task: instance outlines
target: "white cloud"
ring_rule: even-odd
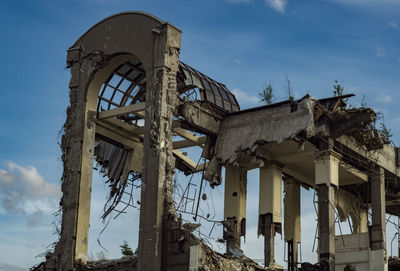
[[[287,0],[264,0],[265,3],[272,8],[277,11],[281,13],[285,13],[285,8],[287,4]],[[229,3],[238,4],[244,3],[245,4],[249,4],[253,3],[253,0],[225,0]]]
[[[389,22],[388,25],[392,28],[396,30],[399,30],[399,25],[395,22],[391,21],[393,22]]]
[[[28,224],[33,226],[40,224],[43,213],[50,214],[56,210],[61,194],[59,185],[57,184],[47,182],[39,173],[35,167],[31,166],[24,167],[13,162],[9,162],[6,169],[0,169],[0,212],[8,214],[26,214]]]
[[[240,105],[244,104],[245,105],[257,104],[259,101],[258,97],[253,95],[249,95],[249,94],[241,90],[236,88],[237,89],[233,89],[232,93],[234,94]]]
[[[386,56],[386,52],[382,49],[381,48],[377,48],[376,51],[376,56],[380,58],[381,58]]]
[[[391,95],[387,95],[382,93],[375,99],[375,101],[383,103],[390,103],[394,100],[393,99]]]
[[[265,0],[265,3],[269,5],[272,8],[277,11],[281,13],[283,13],[285,12],[285,8],[287,4],[287,0]]]

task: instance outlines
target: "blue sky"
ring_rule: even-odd
[[[319,1],[271,0],[157,1],[90,0],[50,1],[0,1],[0,27],[1,35],[0,96],[2,103],[0,110],[0,263],[29,267],[42,259],[33,257],[44,251],[46,246],[54,240],[49,226],[59,198],[58,186],[62,171],[58,144],[68,102],[69,71],[65,69],[66,49],[97,21],[117,12],[135,10],[151,13],[175,25],[183,31],[182,38],[181,60],[223,83],[236,94],[242,108],[258,105],[257,94],[267,82],[275,88],[276,101],[288,98],[285,89],[285,76],[290,77],[297,99],[307,93],[320,98],[332,95],[334,80],[338,80],[348,92],[357,94],[350,102],[357,106],[365,94],[368,106],[384,113],[385,124],[392,129],[394,143],[400,143],[399,91],[400,75],[400,0],[323,0]],[[126,229],[126,223],[137,224],[137,213],[131,212],[113,224],[103,235],[103,243],[110,244],[109,257],[118,257],[118,246],[125,238],[134,245],[137,237]],[[99,179],[95,177],[91,239],[89,248],[93,254],[101,250],[95,240],[101,227],[99,216],[106,192]],[[255,221],[250,223],[244,251],[254,258],[261,258],[257,251],[262,250],[262,240],[255,237]],[[311,192],[303,192],[304,217],[313,220]],[[250,172],[249,177],[249,193],[257,193],[257,172]],[[310,247],[303,245],[303,258],[315,260]],[[303,230],[303,239],[313,236],[315,228]],[[113,235],[112,231],[127,232],[129,237]],[[258,205],[250,196],[248,208]]]

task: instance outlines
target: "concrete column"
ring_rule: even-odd
[[[274,245],[275,227],[275,223],[273,223],[273,215],[270,213],[262,215],[261,214],[261,218],[264,222],[264,265],[267,267],[273,267],[275,263],[274,254]]]
[[[246,169],[232,166],[227,166],[225,170],[225,185],[224,208],[224,218],[227,222],[224,231],[224,238],[227,243],[227,253],[230,254],[229,247],[235,247],[240,248],[240,237],[245,235],[246,229],[246,207],[247,185],[247,173]]]
[[[335,188],[330,185],[322,184],[317,186],[318,200],[318,215],[319,237],[318,243],[319,253],[319,260],[322,266],[323,266],[330,269],[323,269],[333,271],[335,270],[335,222],[334,199]]]
[[[81,166],[81,174],[79,184],[79,188],[78,209],[76,225],[76,237],[75,260],[86,263],[87,259],[88,243],[88,237],[90,222],[91,191],[92,189],[92,177],[94,153],[95,129],[93,125],[84,130],[84,135]],[[87,112],[86,119],[87,119],[90,112]]]
[[[172,152],[172,129],[173,113],[177,96],[176,89],[176,74],[179,62],[180,36],[180,31],[169,24],[164,24],[158,31],[154,31],[154,62],[152,71],[147,71],[146,106],[143,158],[143,172],[139,231],[138,264],[138,270],[142,271],[147,270],[158,271],[162,270],[163,219],[167,219],[170,209],[174,209],[171,196],[172,192],[172,177],[174,172],[175,162]]]
[[[86,263],[87,259],[88,239],[92,178],[95,130],[95,113],[87,104],[87,99],[85,90],[93,72],[96,67],[89,65],[90,59],[81,60],[80,56],[81,52],[77,49],[68,51],[67,63],[73,59],[72,64],[68,64],[71,71],[71,79],[69,84],[70,90],[70,105],[67,111],[67,117],[64,127],[65,134],[62,138],[63,164],[62,189],[63,195],[61,200],[62,210],[62,222],[60,239],[56,246],[54,255],[57,259],[58,269],[67,270],[73,270],[76,261],[80,261]]]
[[[284,177],[284,238],[285,242],[288,242],[288,248],[290,248],[290,252],[288,264],[288,271],[297,270],[298,256],[298,245],[301,241],[301,230],[300,197],[300,184],[289,177]]]
[[[265,246],[264,247],[264,258],[266,267],[275,267],[274,252],[274,237],[276,231],[281,232],[281,212],[282,190],[282,171],[280,167],[274,164],[270,164],[260,169],[260,178],[259,201],[259,223],[258,234],[264,235]]]
[[[317,154],[315,161],[315,174],[316,188],[318,196],[318,209],[319,243],[319,260],[322,267],[326,270],[335,271],[335,212],[334,208],[335,200],[335,190],[337,187],[339,182],[338,178],[339,174],[339,163],[340,155],[330,150],[326,151],[323,151]]]
[[[372,270],[387,270],[386,247],[386,238],[385,203],[385,179],[384,168],[378,168],[376,173],[371,176],[371,199],[372,217],[372,221],[370,237],[371,257],[370,261]]]

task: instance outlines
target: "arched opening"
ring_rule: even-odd
[[[121,255],[119,246],[105,246],[104,244],[111,243],[115,244],[117,240],[120,245],[127,240],[134,252],[137,246],[138,236],[140,197],[141,175],[142,165],[142,149],[143,133],[133,133],[134,128],[143,130],[144,122],[144,112],[115,113],[115,109],[125,109],[130,105],[144,103],[146,90],[146,73],[143,65],[138,58],[131,55],[124,54],[113,57],[105,67],[97,71],[88,87],[86,109],[87,119],[94,115],[95,122],[94,129],[88,126],[85,130],[84,141],[84,148],[93,149],[92,159],[93,167],[100,174],[93,176],[91,190],[93,201],[88,196],[91,207],[90,220],[91,227],[88,242],[88,260],[99,260],[105,255],[112,258],[119,258]],[[92,170],[87,173],[87,179],[91,178]],[[129,212],[129,216],[122,215]]]
[[[102,178],[96,178],[102,188],[108,190],[103,212],[91,210],[98,217],[91,217],[92,225],[99,217],[106,221],[110,221],[133,209],[135,220],[133,225],[128,223],[133,235],[137,236],[139,219],[141,178],[142,171],[146,93],[147,80],[146,75],[146,69],[139,59],[131,55],[123,54],[113,57],[105,67],[97,71],[88,87],[86,110],[88,120],[93,114],[95,118],[95,131],[89,127],[85,131],[84,148],[94,148],[93,158],[95,162],[95,167],[101,173]],[[223,85],[183,63],[179,61],[179,69],[176,76],[177,84],[177,94],[180,98],[180,102],[193,101],[198,101],[210,109],[225,112],[239,111],[239,106],[236,99],[230,91]],[[174,153],[177,162],[176,167],[186,175],[192,175],[199,171],[197,185],[199,190],[202,181],[200,174],[204,168],[199,162],[203,161],[204,166],[209,162],[206,158],[197,159],[202,156],[204,146],[207,142],[207,136],[195,130],[185,129],[176,126],[173,133]],[[202,192],[191,199],[191,205],[197,203],[199,208],[191,208],[190,212],[181,208],[177,202],[177,211],[190,221],[194,212],[199,220],[211,222],[197,231],[200,236],[205,231],[210,232],[210,240],[218,240],[215,230],[222,225],[215,223],[215,210],[212,198],[215,192],[205,180]],[[184,199],[186,208],[189,192],[179,196]],[[90,235],[90,243],[101,249],[96,245],[97,241],[94,237]],[[199,161],[193,168],[188,158]],[[183,180],[183,174],[176,174],[174,180],[179,179]],[[92,203],[92,209],[101,207]],[[99,234],[103,229],[98,227],[96,230]],[[115,258],[115,250],[109,254]],[[174,119],[178,120],[181,116],[175,115]],[[136,249],[136,242],[131,246]],[[94,182],[93,186],[100,185]],[[96,186],[93,190],[96,193]]]

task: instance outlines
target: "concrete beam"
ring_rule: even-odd
[[[208,135],[217,135],[219,131],[221,121],[216,117],[216,113],[209,110],[203,107],[199,104],[195,102],[190,103],[188,102],[180,105],[179,110],[184,119],[182,120],[182,124],[184,128],[189,127],[187,128],[192,128],[201,132]]]
[[[146,110],[145,109],[146,105],[143,101],[143,103],[134,104],[127,106],[116,108],[110,110],[104,111],[98,113],[98,119],[104,119],[111,118],[124,115],[130,114],[134,114],[138,112]]]
[[[204,143],[199,142],[201,141],[200,137],[197,136],[181,128],[176,128],[175,127],[174,132],[180,136],[197,144],[197,145],[202,146]]]
[[[175,155],[182,160],[184,164],[190,168],[193,172],[197,172],[205,170],[207,168],[208,162],[203,163],[201,164],[197,164],[192,160],[188,157],[178,150],[173,150],[173,154]]]
[[[344,135],[336,140],[347,147],[351,150],[355,152],[363,158],[367,160],[372,161],[377,165],[396,175],[397,175],[398,171],[396,156],[397,149],[390,144],[384,144],[382,149],[372,150],[374,151],[368,151],[365,147],[361,145],[352,137]]]
[[[114,119],[109,119],[105,120],[97,120],[96,122],[97,126],[111,131],[111,132],[119,134],[125,137],[131,138],[135,138],[138,140],[143,137],[144,131],[144,127],[138,127],[132,126],[126,123],[121,122],[120,120]]]
[[[179,149],[191,147],[197,146],[205,144],[207,140],[207,136],[202,136],[204,137],[199,137],[197,142],[192,142],[194,141],[186,139],[184,140],[174,141],[173,144],[173,149]]]

